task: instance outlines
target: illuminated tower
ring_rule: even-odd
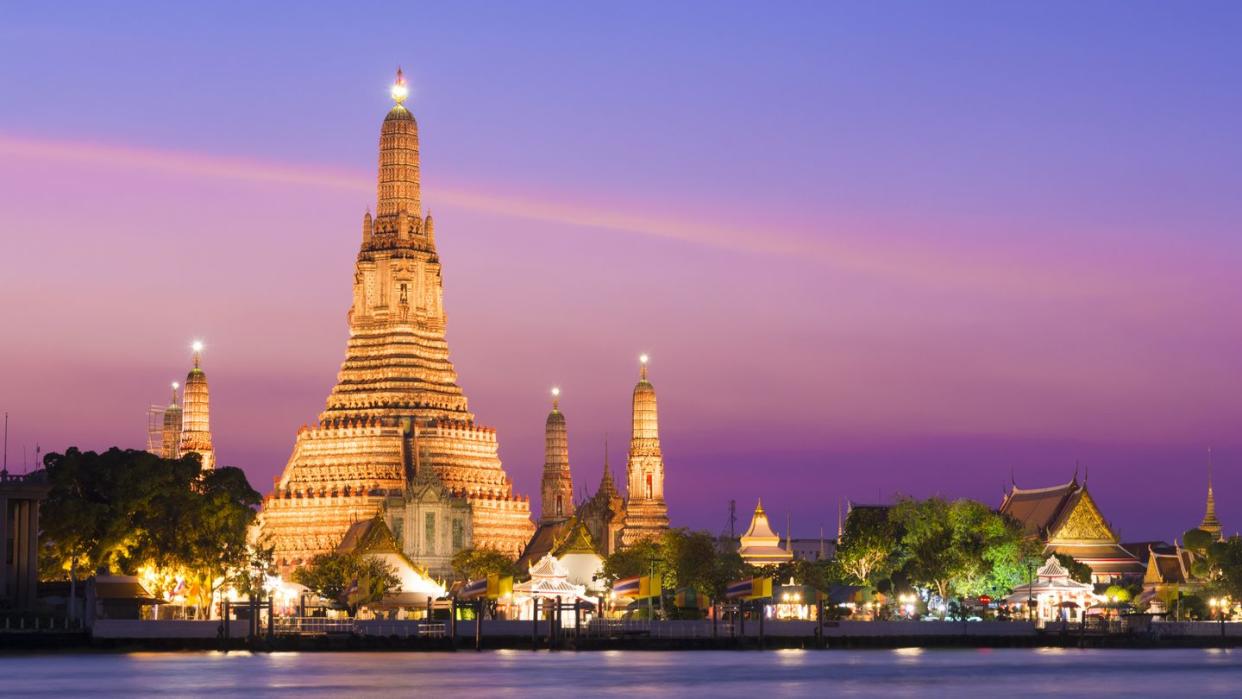
[[[551,390],[553,395],[553,407],[546,420],[545,435],[545,462],[543,468],[541,494],[541,510],[540,523],[563,520],[573,515],[573,488],[569,460],[566,422],[564,414],[559,411],[559,389],[555,388]]]
[[[180,447],[182,424],[182,412],[178,399],[178,389],[180,385],[176,382],[172,382],[172,403],[164,410],[163,421],[161,457],[167,459],[178,459],[181,455]]]
[[[182,421],[180,449],[181,456],[193,452],[200,455],[203,470],[214,468],[215,460],[209,421],[209,396],[207,379],[201,368],[201,352],[204,345],[196,340],[193,344],[193,357],[194,365],[187,376],[183,398]]]
[[[391,93],[395,103],[383,120],[380,132],[375,216],[364,214],[348,315],[349,338],[337,381],[316,424],[299,432],[290,459],[263,507],[261,526],[276,548],[276,563],[284,570],[301,565],[315,554],[333,551],[352,522],[374,516],[387,495],[403,493],[419,459],[419,468],[433,467],[447,490],[470,501],[473,545],[518,556],[533,532],[528,499],[516,496],[500,461],[495,430],[475,422],[450,360],[446,341],[441,268],[430,216],[422,218],[417,122],[404,104],[409,92],[400,70]]]
[[[1211,534],[1213,538],[1219,540],[1223,538],[1222,533],[1222,525],[1217,517],[1212,480],[1212,465],[1209,451],[1207,493],[1206,508],[1204,517],[1198,528]]]
[[[622,535],[622,544],[627,546],[642,540],[656,538],[663,534],[669,527],[667,508],[664,497],[664,467],[659,440],[657,408],[655,391],[647,376],[647,354],[640,357],[640,379],[633,392],[632,415],[632,436],[627,462],[627,493],[625,525]]]

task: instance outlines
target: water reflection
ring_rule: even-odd
[[[409,695],[526,697],[651,696],[775,697],[835,694],[882,697],[930,694],[941,696],[1065,696],[1104,692],[1111,695],[1234,696],[1242,680],[1242,657],[1235,653],[1200,649],[1140,650],[994,649],[990,651],[906,648],[887,651],[832,650],[659,652],[655,651],[562,652],[501,651],[478,653],[180,653],[27,655],[0,658],[4,695],[55,697],[86,694],[153,694],[279,696]]]

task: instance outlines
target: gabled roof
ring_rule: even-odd
[[[537,562],[544,556],[552,552],[565,537],[573,520],[561,520],[539,524],[529,542],[516,562],[517,570],[525,570]]]
[[[1014,485],[1006,496],[1000,508],[1000,512],[1010,516],[1020,523],[1026,533],[1044,538],[1048,536],[1070,508],[1069,503],[1079,491],[1080,487],[1075,479],[1061,485],[1035,489],[1022,489]]]
[[[337,548],[339,553],[377,554],[403,553],[393,534],[381,516],[377,514],[374,518],[353,523],[346,532]]]
[[[590,554],[599,555],[582,519],[575,517],[572,521],[573,525],[564,541],[554,550],[553,555],[559,558],[568,554]]]

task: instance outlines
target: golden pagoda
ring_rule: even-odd
[[[669,529],[668,511],[664,496],[664,466],[659,440],[656,396],[654,388],[648,379],[648,358],[645,354],[640,357],[640,379],[633,392],[632,407],[632,435],[627,464],[627,497],[625,505],[625,523],[622,535],[622,546],[628,546],[639,541],[657,538]]]
[[[546,420],[545,429],[545,462],[543,468],[541,487],[541,503],[540,524],[544,523],[567,520],[574,512],[572,478],[568,454],[568,440],[565,416],[559,409],[559,388],[552,388],[553,406]]]
[[[1217,516],[1212,479],[1212,467],[1209,451],[1209,456],[1207,490],[1207,496],[1205,514],[1198,528],[1209,533],[1215,540],[1223,540],[1222,526]]]
[[[182,422],[180,436],[180,456],[194,452],[200,455],[202,470],[213,469],[215,464],[214,450],[210,428],[209,391],[206,377],[201,368],[201,354],[203,347],[202,342],[196,341],[192,344],[193,354],[193,367],[187,375],[183,397]]]
[[[760,566],[777,564],[793,560],[793,552],[781,547],[779,536],[772,529],[760,499],[753,514],[751,523],[746,533],[741,536],[738,553],[747,564]]]
[[[434,471],[453,496],[464,496],[470,504],[474,546],[518,556],[533,530],[528,499],[516,496],[500,461],[495,430],[475,422],[450,360],[445,335],[441,264],[435,244],[433,218],[421,214],[418,130],[416,120],[403,104],[409,93],[400,69],[391,93],[395,104],[383,121],[380,134],[376,216],[364,215],[360,248],[353,277],[353,303],[348,315],[349,339],[338,379],[315,426],[300,429],[288,463],[263,506],[262,531],[275,547],[277,564],[285,570],[302,564],[316,554],[334,550],[351,523],[373,517],[387,496],[401,494],[414,476],[416,459]]]
[[[179,459],[181,454],[180,448],[182,424],[182,412],[178,399],[178,392],[179,385],[175,380],[172,384],[172,402],[164,411],[162,420],[161,445],[160,457],[167,459]]]

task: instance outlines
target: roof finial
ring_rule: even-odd
[[[390,93],[391,97],[397,105],[402,105],[408,96],[409,92],[401,67],[397,67],[396,78],[391,88]]]
[[[172,405],[177,405],[178,396],[177,392],[179,388],[179,384],[176,380],[171,383],[172,395]]]
[[[640,380],[646,381],[648,377],[647,372],[647,365],[650,357],[645,353],[640,355],[639,359],[640,363]]]
[[[550,390],[553,397],[553,411],[557,411],[559,408],[559,399],[560,391],[559,387],[554,387]]]
[[[203,349],[203,342],[200,340],[195,340],[192,344],[194,366],[195,370],[200,368],[201,353]]]

